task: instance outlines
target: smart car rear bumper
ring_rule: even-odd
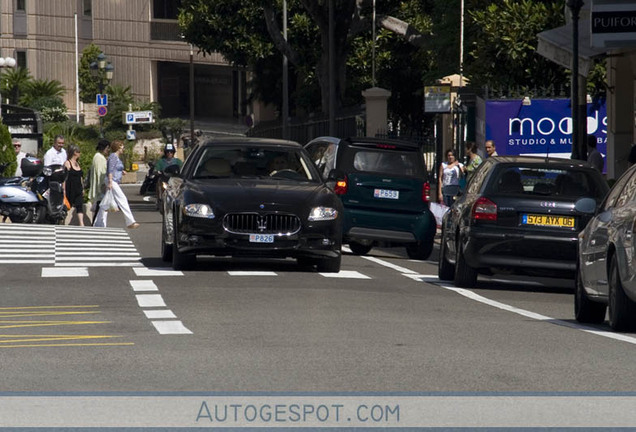
[[[431,212],[409,213],[397,213],[350,209],[345,209],[345,241],[352,239],[379,241],[387,241],[399,243],[406,243],[425,242],[433,239],[436,231],[436,222]]]

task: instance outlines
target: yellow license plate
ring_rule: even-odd
[[[526,214],[522,214],[522,224],[527,225],[558,227],[574,228],[575,224],[575,220],[573,217],[553,215],[544,215]]]

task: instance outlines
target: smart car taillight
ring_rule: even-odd
[[[347,177],[346,176],[342,179],[337,180],[335,185],[334,192],[339,195],[343,195],[347,193],[348,185],[347,181]]]
[[[430,186],[429,182],[425,182],[423,185],[422,192],[422,198],[423,202],[428,203],[431,201],[430,190]]]
[[[472,210],[472,220],[489,221],[497,221],[497,205],[490,200],[484,197],[479,197],[473,205]]]

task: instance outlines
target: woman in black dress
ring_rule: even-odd
[[[65,185],[66,196],[71,206],[71,209],[75,209],[80,226],[84,226],[84,217],[83,210],[84,200],[83,196],[84,192],[83,181],[83,173],[79,163],[80,151],[79,147],[76,145],[70,145],[68,149],[68,158],[64,165],[68,172],[68,176]]]

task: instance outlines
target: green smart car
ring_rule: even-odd
[[[319,137],[306,144],[305,148],[323,176],[341,199],[344,209],[343,243],[347,243],[354,254],[365,255],[375,246],[405,246],[409,258],[424,260],[431,255],[436,229],[436,220],[429,209],[430,195],[430,183],[423,156],[417,144],[398,140],[371,138],[351,138]]]

